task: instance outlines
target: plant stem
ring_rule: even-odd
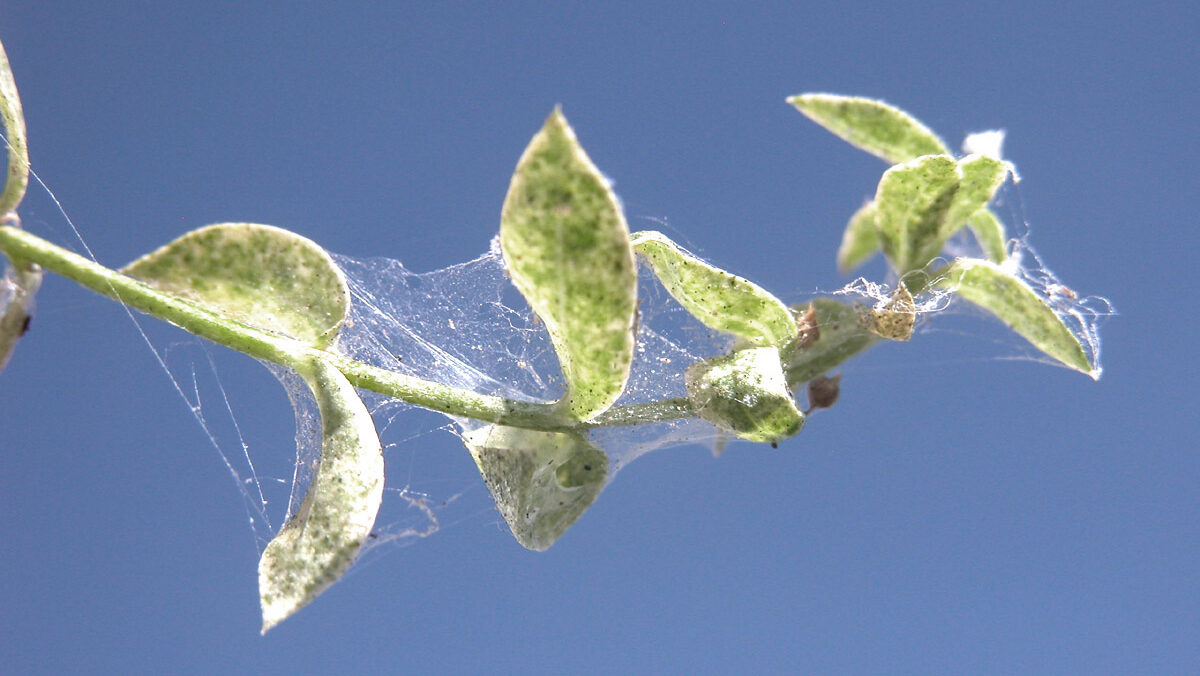
[[[290,367],[317,354],[335,365],[357,387],[451,415],[518,427],[543,430],[563,430],[582,427],[637,425],[694,416],[687,399],[676,399],[612,408],[595,421],[582,424],[565,418],[556,404],[520,401],[473,392],[372,366],[334,353],[317,350],[306,345],[232,321],[188,302],[161,292],[137,280],[110,269],[15,227],[0,225],[0,248],[12,259],[32,262],[132,308],[168,322],[191,333],[253,357]]]

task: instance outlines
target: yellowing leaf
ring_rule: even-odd
[[[164,292],[192,302],[215,313],[247,325],[277,333],[320,348],[332,345],[349,308],[350,294],[344,275],[325,250],[307,238],[273,226],[248,223],[222,223],[199,228],[129,264],[121,271]]]

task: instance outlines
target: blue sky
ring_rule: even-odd
[[[1108,297],[1120,313],[1105,323],[1102,380],[1011,357],[1020,345],[981,320],[878,349],[843,369],[842,399],[778,449],[738,444],[717,460],[701,445],[654,452],[625,468],[578,524],[547,553],[522,550],[488,507],[467,454],[434,415],[403,416],[387,428],[396,467],[470,501],[431,538],[379,550],[311,606],[265,637],[258,636],[257,545],[238,486],[120,307],[57,278],[47,278],[32,327],[0,381],[0,449],[4,450],[0,659],[15,673],[236,673],[793,671],[803,673],[1194,673],[1200,661],[1200,484],[1195,384],[1196,202],[1197,14],[1180,3],[812,3],[434,3],[120,2],[9,2],[0,13],[0,28],[26,107],[32,160],[100,261],[116,267],[201,224],[242,219],[287,227],[349,257],[394,256],[419,273],[466,261],[487,250],[515,160],[553,106],[560,103],[595,163],[615,181],[634,229],[664,228],[697,252],[787,298],[843,285],[832,260],[846,219],[873,190],[884,165],[826,133],[783,102],[792,93],[830,91],[883,98],[910,111],[955,145],[964,133],[1001,126],[1024,182],[1006,195],[1002,213],[1023,215],[1041,257],[1075,291]],[[220,378],[255,455],[286,459],[293,432],[287,398],[261,367],[220,352]],[[78,249],[67,223],[36,190],[21,213],[29,230]],[[190,364],[180,334],[143,322],[156,344]],[[204,413],[217,420],[222,406],[208,399]]]

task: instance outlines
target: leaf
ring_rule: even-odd
[[[193,302],[220,315],[248,325],[278,333],[319,348],[330,346],[335,339],[350,305],[350,293],[344,275],[325,250],[307,238],[273,226],[248,223],[221,223],[197,229],[129,264],[122,271],[162,291]]]
[[[620,395],[628,379],[633,356],[636,303],[636,271],[628,230],[619,204],[608,183],[581,148],[565,118],[556,108],[518,161],[501,214],[500,241],[509,276],[546,327],[557,353],[567,386],[562,402],[574,418],[587,419],[609,408]]]
[[[29,328],[33,310],[34,298],[42,280],[42,268],[22,261],[14,263],[5,269],[0,277],[0,373],[5,369],[17,342]]]
[[[796,337],[797,329],[795,321],[786,305],[776,297],[752,282],[715,267],[683,250],[663,234],[655,231],[643,231],[634,234],[632,240],[634,251],[646,260],[671,296],[702,323],[713,329],[730,333],[745,339],[757,346],[779,346]]]
[[[699,416],[718,427],[749,441],[777,443],[801,431],[805,421],[804,414],[796,407],[781,366],[779,350],[773,347],[758,347],[739,350],[730,354],[694,363],[685,371],[685,382],[689,400]]]
[[[259,587],[264,633],[310,602],[341,577],[354,561],[373,526],[381,503],[384,484],[384,463],[381,446],[370,414],[352,386],[340,372],[323,359],[313,359],[302,375],[315,396],[322,420],[322,449],[318,467],[302,503],[263,552],[259,565]]]
[[[856,307],[827,298],[815,298],[811,304],[815,311],[815,322],[818,333],[816,340],[807,343],[799,342],[790,344],[781,351],[787,382],[793,384],[807,382],[844,362],[852,356],[868,348],[880,340],[879,336],[871,332],[864,324],[859,311]]]
[[[956,162],[948,156],[935,155],[923,157],[889,168],[880,180],[875,199],[877,213],[876,218],[881,244],[885,254],[902,277],[908,272],[921,269],[940,252],[945,241],[942,237],[943,224],[958,192],[959,176]]]
[[[9,61],[2,43],[0,43],[0,116],[3,120],[5,135],[8,142],[8,153],[7,172],[3,191],[0,195],[0,215],[4,215],[14,210],[24,197],[28,185],[29,167],[26,127],[22,106]]]
[[[1071,368],[1096,377],[1096,372],[1079,340],[1043,298],[1021,280],[995,264],[981,259],[960,258],[950,265],[947,271],[937,284],[995,315],[1044,353]]]
[[[870,201],[858,209],[851,217],[844,232],[841,244],[837,254],[837,263],[839,271],[844,274],[868,260],[880,247],[876,221],[876,209],[874,201]]]
[[[927,127],[905,112],[882,101],[860,97],[814,93],[790,97],[787,101],[811,119],[853,145],[893,164],[905,162],[924,155],[950,155],[949,151],[943,142]]]
[[[968,220],[968,224],[981,248],[989,260],[996,263],[1002,263],[1007,257],[1005,227],[993,211],[985,208],[975,212]]]
[[[940,236],[943,243],[968,222],[971,217],[985,207],[1005,180],[1008,172],[1008,164],[1000,160],[984,155],[971,155],[958,160],[959,186],[941,229]]]
[[[605,484],[608,476],[608,457],[578,433],[537,431],[511,427],[490,425],[465,434],[462,439],[470,451],[499,510],[518,542],[529,550],[542,551],[550,547],[590,506]]]

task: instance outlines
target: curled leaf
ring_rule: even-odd
[[[1020,279],[1004,270],[999,266],[986,260],[962,258],[952,263],[937,285],[948,290],[995,315],[1044,353],[1071,368],[1096,377],[1098,372],[1090,361],[1080,341],[1044,299]]]
[[[780,362],[780,351],[772,346],[738,350],[730,354],[694,363],[686,369],[685,380],[689,400],[699,416],[718,427],[749,441],[776,443],[797,434],[804,426],[805,416],[795,405]]]
[[[793,96],[787,101],[811,119],[853,145],[893,164],[905,162],[924,155],[950,154],[948,148],[930,129],[904,111],[881,101],[869,98],[816,93]]]
[[[277,227],[248,223],[221,223],[196,229],[127,265],[122,271],[162,291],[187,300],[216,313],[247,325],[281,334],[319,348],[327,347],[333,343],[349,308],[350,294],[344,275],[326,251],[307,238]]]
[[[885,172],[878,185],[875,201],[878,232],[884,253],[902,277],[908,272],[921,269],[940,252],[944,243],[943,226],[959,187],[959,175],[956,162],[947,155],[929,155],[891,167]]]
[[[501,215],[500,241],[506,267],[512,280],[545,325],[556,350],[568,389],[562,401],[573,417],[585,420],[607,409],[619,397],[627,382],[635,346],[633,333],[636,311],[636,270],[627,227],[620,205],[607,182],[585,153],[563,115],[556,109],[528,145],[514,172]]]
[[[869,201],[857,210],[850,219],[845,230],[837,255],[837,264],[840,272],[845,273],[860,265],[870,258],[880,247],[876,222],[876,208],[873,201]]]
[[[384,464],[381,445],[369,412],[351,385],[337,369],[322,359],[314,359],[301,374],[315,396],[322,420],[322,448],[318,467],[302,503],[265,549],[259,562],[259,587],[264,633],[311,601],[342,576],[354,561],[373,526],[381,503],[384,484]]]
[[[757,346],[779,346],[796,337],[797,325],[786,305],[772,294],[746,279],[715,267],[683,250],[663,234],[655,231],[642,231],[634,234],[632,240],[634,250],[646,260],[671,296],[702,323],[711,328],[738,336]]]
[[[511,427],[490,425],[467,433],[463,437],[500,512],[518,542],[528,549],[539,551],[549,548],[591,505],[608,479],[608,457],[578,433],[537,431]]]

